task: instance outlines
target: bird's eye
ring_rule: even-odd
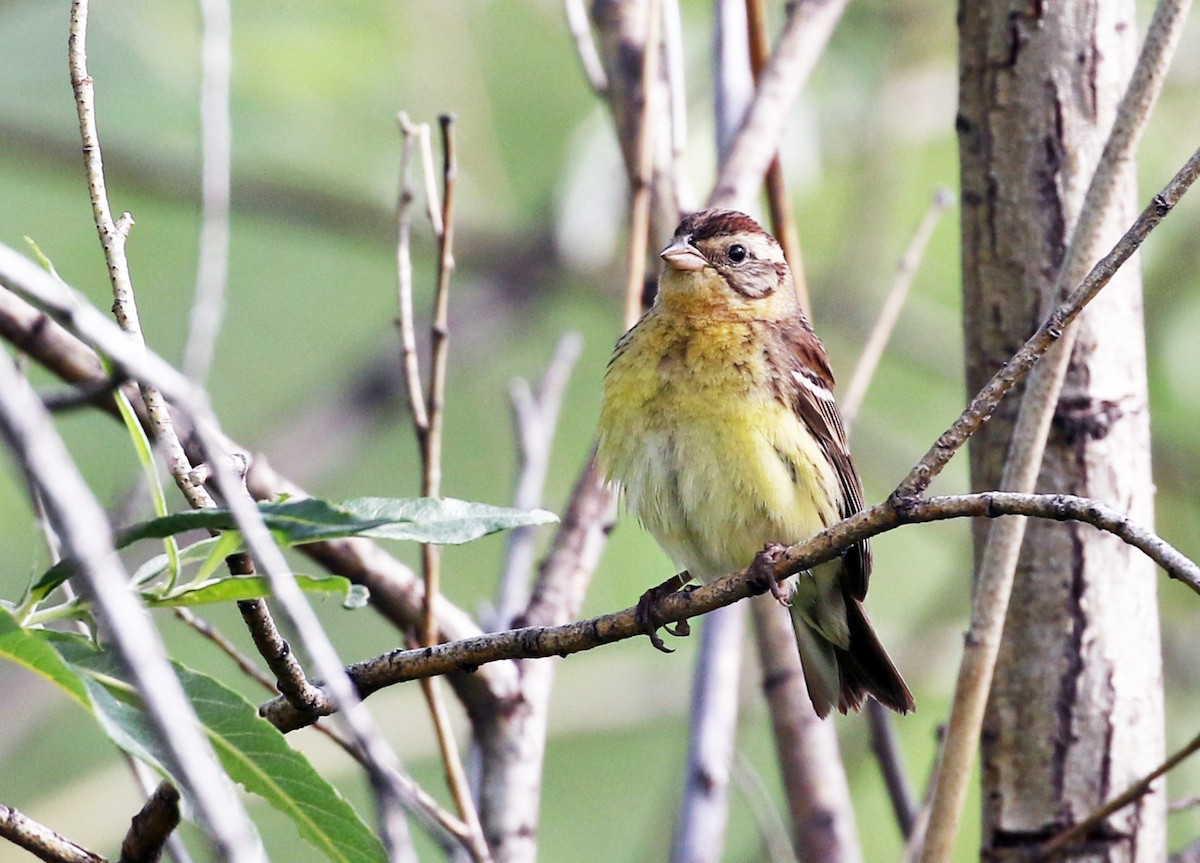
[[[746,259],[748,253],[745,247],[739,244],[732,244],[727,251],[727,255],[730,261],[734,263],[740,263]]]

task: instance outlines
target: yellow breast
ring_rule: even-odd
[[[651,311],[619,344],[605,379],[599,434],[599,452],[610,479],[623,485],[628,506],[674,561],[700,580],[711,580],[749,564],[766,542],[794,543],[812,535],[837,518],[838,481],[814,439],[771,384],[777,371],[770,368],[761,344],[770,336],[770,322],[746,320],[695,322]]]

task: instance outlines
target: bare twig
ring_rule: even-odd
[[[900,262],[893,281],[873,327],[865,343],[850,383],[838,401],[846,427],[852,424],[865,397],[868,387],[892,333],[928,243],[941,217],[953,204],[953,194],[945,189],[937,189]]]
[[[527,382],[520,378],[510,384],[510,399],[519,458],[518,480],[513,499],[513,508],[529,510],[540,506],[560,407],[571,372],[582,349],[582,337],[572,331],[561,338],[535,395]],[[536,528],[525,526],[509,531],[505,560],[500,582],[494,628],[507,628],[528,602],[528,584],[534,560]]]
[[[1151,531],[1136,524],[1122,513],[1092,500],[1069,495],[989,492],[913,500],[898,508],[889,500],[871,507],[784,551],[770,572],[779,581],[831,559],[852,544],[905,525],[957,518],[1021,515],[1059,521],[1082,521],[1108,532],[1146,554],[1168,573],[1200,595],[1200,567]],[[347,672],[363,696],[395,683],[477,667],[495,660],[563,656],[643,634],[632,607],[624,610],[559,626],[531,626],[416,650],[396,651],[347,667]],[[753,595],[757,586],[746,569],[688,592],[682,592],[663,598],[660,610],[665,623],[688,619]],[[296,713],[282,698],[261,707],[261,712],[284,731],[303,726],[308,720]]]
[[[646,16],[641,88],[643,101],[638,128],[636,152],[637,160],[632,176],[633,182],[630,216],[628,263],[623,322],[625,330],[631,328],[641,316],[645,283],[646,257],[649,237],[656,135],[659,127],[657,114],[658,108],[656,99],[660,46],[661,0],[646,0],[645,6]]]
[[[564,8],[569,29],[573,39],[586,77],[594,92],[603,98],[607,95],[608,80],[598,53],[592,33],[583,0],[564,0]]]
[[[1141,245],[1153,229],[1167,216],[1200,174],[1200,149],[1197,149],[1169,182],[1152,200],[1109,253],[1097,263],[1088,274],[1027,341],[1020,351],[1009,360],[976,395],[951,427],[945,431],[892,494],[897,502],[912,498],[924,492],[957,451],[991,415],[1002,398],[1020,382],[1113,276],[1119,268]]]
[[[811,317],[811,306],[798,231],[791,210],[785,187],[782,164],[777,147],[767,168],[765,181],[772,231],[784,250],[785,258],[792,272],[795,288],[802,310]],[[744,0],[746,13],[750,63],[753,77],[757,84],[769,60],[768,41],[763,0]]]
[[[107,863],[105,858],[86,849],[69,840],[48,827],[24,815],[16,809],[0,804],[0,836],[24,849],[47,863]]]
[[[183,366],[185,373],[202,385],[207,379],[224,316],[230,245],[231,150],[230,86],[232,59],[232,15],[229,0],[201,0],[202,27],[200,112],[201,140],[201,228],[195,289]]]
[[[132,819],[130,828],[122,842],[120,863],[157,863],[167,842],[180,822],[179,792],[169,782],[161,782],[139,812]]]
[[[276,689],[300,710],[308,710],[318,697],[317,688],[309,682],[299,661],[288,643],[279,632],[265,599],[238,601],[237,606],[258,651],[276,678]]]
[[[94,219],[101,242],[114,294],[113,311],[119,325],[140,347],[145,345],[140,325],[125,249],[126,238],[133,221],[127,212],[118,222],[114,222],[107,194],[103,162],[95,116],[94,85],[87,68],[86,45],[89,0],[73,0],[68,51],[72,85],[75,97]],[[175,434],[166,404],[154,388],[142,385],[142,396],[169,469],[181,491],[194,508],[212,506],[213,502],[202,487],[195,486],[188,477],[191,467]]]
[[[675,827],[670,858],[675,863],[700,860],[719,860],[725,843],[730,777],[733,763],[739,707],[737,696],[745,631],[745,607],[737,605],[716,610],[706,617],[701,633],[701,649],[694,673],[689,719],[688,747],[684,786]]]
[[[658,202],[659,211],[674,209],[673,216],[696,210],[695,197],[686,167],[687,129],[687,96],[682,25],[679,0],[663,0],[662,43],[664,68],[660,77],[666,90],[669,139],[666,157],[661,156],[663,147],[658,148],[661,160],[665,159],[665,165],[660,165],[659,172],[667,174],[667,181],[659,187],[660,191],[670,191],[670,200]]]
[[[759,82],[757,92],[708,200],[708,206],[731,206],[743,208],[762,183],[767,167],[776,151],[791,108],[829,39],[846,5],[846,0],[800,0],[791,6],[783,34]]]
[[[787,827],[771,793],[761,774],[742,753],[736,753],[732,771],[732,780],[746,799],[752,816],[756,823],[764,852],[765,860],[769,863],[797,863],[797,859],[793,852],[787,834]]]
[[[427,141],[420,127],[413,127],[403,113],[399,117],[404,140],[401,168],[401,190],[398,208],[398,238],[399,322],[408,394],[422,467],[421,494],[427,497],[440,496],[446,376],[448,363],[448,304],[450,280],[455,265],[453,256],[455,185],[457,167],[452,115],[439,117],[443,140],[443,191],[441,213],[435,224],[439,253],[431,330],[429,383],[426,393],[422,395],[415,339],[410,248],[410,205],[412,198],[410,167],[413,146]],[[431,714],[447,780],[466,830],[463,844],[476,862],[490,859],[442,694],[434,680],[422,681],[422,688]],[[419,635],[421,645],[437,644],[439,629],[435,606],[439,593],[440,547],[427,543],[421,549],[424,590]],[[427,191],[427,203],[432,214],[436,195]]]
[[[780,609],[773,597],[766,595],[751,599],[764,697],[768,703],[790,819],[792,846],[798,859],[810,863],[855,863],[862,860],[848,783],[834,724],[817,718],[808,695],[790,617]]]
[[[913,795],[901,754],[894,725],[891,720],[891,714],[878,702],[871,698],[866,707],[870,726],[872,750],[880,766],[890,802],[902,836],[906,839],[912,834],[919,807]]]
[[[1100,827],[1110,815],[1135,802],[1149,792],[1154,782],[1200,749],[1200,736],[1199,734],[1148,774],[1132,784],[1123,792],[1076,824],[1051,838],[1042,845],[1035,859],[1040,860],[1051,860],[1063,855],[1075,844],[1087,838],[1092,831]]]
[[[397,209],[397,270],[398,312],[397,325],[400,329],[403,372],[412,420],[419,447],[423,442],[428,432],[429,423],[420,375],[415,332],[413,305],[413,277],[411,257],[411,206],[414,194],[411,176],[413,156],[421,138],[420,128],[412,124],[404,112],[398,115],[398,122],[403,138],[400,168],[400,188]]]

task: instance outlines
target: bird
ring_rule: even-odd
[[[749,215],[730,209],[707,209],[685,217],[660,255],[664,264],[653,304],[617,342],[604,377],[596,450],[608,482],[622,489],[626,505],[681,571],[679,579],[708,583],[751,564],[760,552],[804,540],[862,509],[862,486],[848,448],[826,351],[800,308],[791,273],[780,244]],[[789,609],[811,702],[818,716],[860,709],[868,695],[900,714],[915,710],[914,698],[876,635],[863,606],[873,559],[867,541],[862,539],[836,558],[788,580]]]

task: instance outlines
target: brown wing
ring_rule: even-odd
[[[795,318],[777,331],[778,339],[765,339],[772,364],[780,373],[780,395],[806,425],[835,469],[840,485],[839,514],[843,519],[859,512],[864,505],[861,482],[851,459],[839,410],[833,396],[833,377],[823,345],[803,318]],[[848,549],[844,558],[846,579],[844,586],[850,595],[859,600],[865,598],[871,566],[869,543],[864,540]]]

